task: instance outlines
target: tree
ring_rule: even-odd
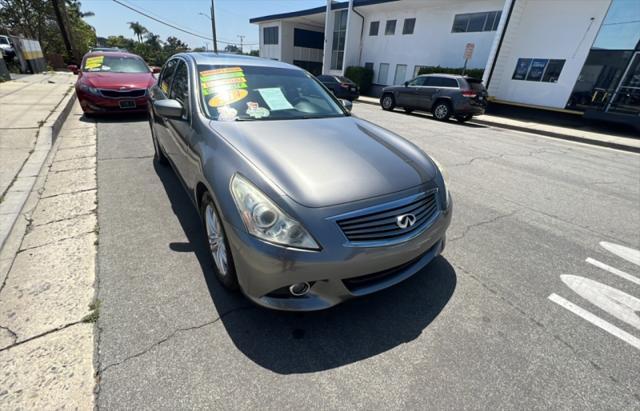
[[[240,48],[235,45],[231,44],[230,44],[225,47],[224,51],[230,53],[236,53],[240,54],[241,52]]]
[[[145,27],[138,22],[128,22],[129,26],[129,27],[134,33],[134,34],[137,38],[139,43],[143,42],[142,41],[143,35],[144,35],[149,32],[148,31]]]
[[[162,45],[161,43],[160,36],[156,34],[149,32],[145,35],[146,40],[144,44],[150,45],[152,49],[157,50],[161,49]]]

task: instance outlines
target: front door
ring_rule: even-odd
[[[632,115],[636,116],[640,115],[640,52],[636,52],[632,58],[618,87],[612,97],[606,111],[612,113]]]
[[[402,87],[398,93],[398,100],[397,105],[403,107],[417,107],[417,98],[419,90],[422,86],[424,82],[425,77],[418,77],[408,82],[407,86]]]

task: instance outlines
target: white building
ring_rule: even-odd
[[[352,0],[338,3],[328,0],[326,6],[251,19],[260,29],[260,56],[298,65],[315,74],[330,74],[343,75],[348,66],[370,67],[374,72],[373,95],[379,94],[383,86],[402,83],[414,77],[422,66],[461,68],[465,63],[465,49],[469,43],[473,45],[473,53],[466,63],[468,68],[485,69],[483,78],[492,99],[499,102],[582,113],[595,117],[640,121],[640,0]]]

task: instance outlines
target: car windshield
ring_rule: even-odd
[[[4,37],[0,37],[0,44],[7,45],[9,44],[9,41],[5,38]]]
[[[221,121],[238,121],[277,120],[338,117],[347,115],[345,111],[312,76],[301,70],[256,66],[238,66],[198,65],[200,87],[203,103],[210,118]]]
[[[149,73],[150,69],[143,60],[138,57],[132,56],[118,56],[97,55],[86,58],[83,68],[84,72],[104,72],[127,73]]]

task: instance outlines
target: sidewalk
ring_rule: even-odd
[[[0,83],[0,250],[4,243],[31,189],[61,125],[73,102],[74,95],[72,86],[76,79],[73,74],[53,72],[49,73],[23,76],[16,80]]]
[[[94,299],[94,292],[97,239],[96,152],[96,124],[85,120],[77,102],[64,125],[36,180],[18,220],[0,253],[0,371],[0,409],[69,409],[94,410],[95,371],[93,366],[94,340],[94,323],[99,313],[99,304]]]
[[[540,122],[530,121],[504,116],[500,116],[488,114],[476,116],[470,122],[484,125],[538,134],[563,139],[628,151],[640,153],[640,138],[626,137],[603,133],[604,132],[573,128],[552,124],[547,124]],[[378,98],[362,96],[356,101],[360,102],[380,106]],[[507,110],[500,110],[503,112]]]

